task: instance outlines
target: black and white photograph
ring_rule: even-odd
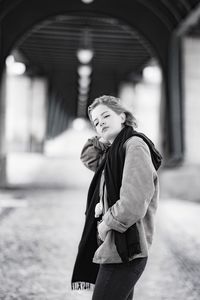
[[[0,300],[200,300],[200,149],[200,0],[0,0]]]

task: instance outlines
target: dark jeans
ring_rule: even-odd
[[[108,264],[101,264],[100,267],[95,286],[93,295],[92,300],[132,300],[133,298],[134,287],[137,281],[140,277],[143,272],[147,262],[147,257],[143,258],[139,258],[135,259],[130,262],[126,263]]]

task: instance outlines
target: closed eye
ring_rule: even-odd
[[[111,115],[110,114],[107,114],[103,115],[103,118],[107,118]],[[99,123],[100,122],[94,122],[94,126],[97,127]]]

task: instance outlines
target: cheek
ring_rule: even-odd
[[[98,125],[96,128],[95,126],[95,131],[98,133],[100,133],[100,127]]]

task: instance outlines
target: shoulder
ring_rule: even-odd
[[[140,137],[137,136],[133,136],[127,140],[124,145],[125,149],[125,158],[126,160],[128,165],[132,165],[133,164],[141,167],[142,169],[142,166],[145,166],[145,168],[149,168],[152,169],[153,172],[155,172],[155,168],[153,164],[151,155],[149,147],[145,141]]]
[[[141,137],[137,136],[133,136],[131,137],[125,142],[124,146],[126,151],[130,151],[133,150],[137,148],[141,148],[146,152],[150,153],[150,152],[149,148],[147,144]]]

